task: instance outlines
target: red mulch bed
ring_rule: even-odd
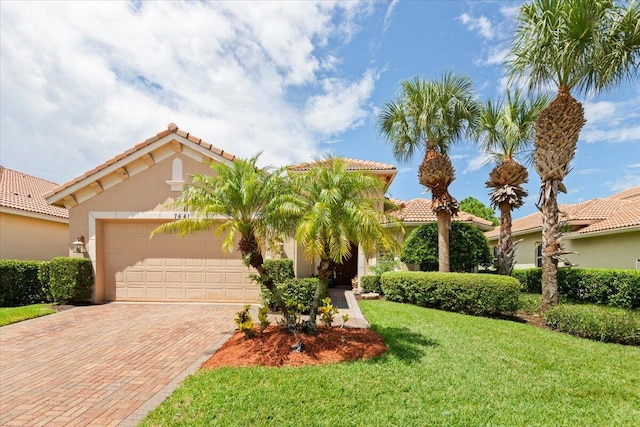
[[[213,368],[225,366],[293,366],[314,365],[341,362],[375,357],[383,354],[387,348],[382,338],[376,333],[369,329],[329,327],[319,326],[317,335],[312,336],[298,333],[294,334],[281,326],[270,326],[261,334],[257,329],[254,338],[246,339],[244,333],[238,331],[201,366],[205,368]],[[291,348],[302,341],[305,349],[300,353]]]

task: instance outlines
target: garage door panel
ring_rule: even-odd
[[[173,287],[166,287],[165,290],[166,299],[169,300],[179,301],[183,301],[184,299],[184,295],[183,288]]]
[[[165,282],[163,271],[146,271],[146,280],[147,284],[161,284]]]
[[[186,300],[199,301],[203,301],[203,299],[204,289],[200,287],[196,288],[191,288],[187,287],[189,288],[185,288],[185,298]]]
[[[224,266],[224,260],[220,259],[218,259],[206,258],[204,261],[205,267],[218,268],[220,268]]]
[[[243,274],[238,272],[225,272],[224,277],[225,283],[229,285],[240,284],[244,283],[243,282]]]
[[[185,275],[185,283],[188,284],[195,284],[202,285],[203,283],[203,272],[199,271],[187,271]]]
[[[132,221],[130,222],[105,222],[102,241],[104,256],[102,261],[104,268],[105,296],[107,300],[190,301],[235,302],[255,302],[259,300],[259,287],[251,282],[249,277],[250,271],[242,262],[240,254],[236,252],[231,254],[221,249],[223,237],[217,237],[212,233],[201,233],[181,238],[175,235],[158,235],[149,241],[149,233],[162,222]]]
[[[147,287],[146,290],[146,297],[145,299],[149,301],[161,301],[165,299],[164,296],[164,287],[160,288],[151,287]]]
[[[202,259],[196,258],[185,258],[184,263],[185,267],[203,267],[204,263]]]
[[[241,302],[245,300],[244,289],[240,288],[226,287],[225,290],[225,299],[226,301],[235,302]]]

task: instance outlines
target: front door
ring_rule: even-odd
[[[352,288],[352,279],[357,276],[358,246],[352,243],[351,246],[351,254],[349,258],[344,258],[341,264],[334,263],[332,262],[330,268],[334,271],[333,279],[330,283],[330,287],[339,287]]]

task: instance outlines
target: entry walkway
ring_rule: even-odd
[[[331,299],[334,306],[338,307],[339,312],[334,319],[334,325],[342,325],[342,317],[345,313],[349,315],[349,319],[345,326],[361,328],[368,328],[369,324],[360,309],[352,290],[348,290],[337,288],[329,288],[329,296]]]

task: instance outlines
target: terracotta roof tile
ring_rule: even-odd
[[[383,171],[396,172],[397,168],[393,165],[378,162],[363,160],[348,158],[342,158],[347,164],[347,169],[350,170],[379,171]],[[308,162],[290,166],[290,169],[296,171],[304,171],[308,170],[319,162]]]
[[[96,173],[121,160],[135,153],[149,145],[173,133],[185,138],[202,146],[215,154],[219,155],[228,160],[235,160],[235,155],[223,151],[195,136],[178,128],[174,123],[170,123],[166,129],[128,149],[79,176],[60,185],[52,189],[45,195],[48,197],[60,192],[82,180],[90,177]]]
[[[437,218],[431,208],[431,200],[421,198],[417,198],[406,202],[396,200],[392,200],[396,205],[401,206],[401,209],[389,213],[404,223],[413,223],[436,222]],[[486,226],[492,226],[491,222],[487,220],[468,213],[463,211],[460,211],[457,216],[452,218],[453,221],[468,222]]]
[[[559,209],[565,221],[570,225],[583,226],[578,230],[578,234],[586,234],[596,232],[640,226],[640,186],[636,186],[606,198],[593,199],[575,204],[560,205]],[[541,229],[542,223],[542,215],[538,212],[512,221],[512,233],[519,233]],[[498,236],[500,230],[494,230],[485,234],[491,239]]]
[[[0,166],[0,206],[10,208],[46,215],[63,218],[68,218],[69,216],[67,209],[62,208],[49,205],[44,198],[44,194],[56,187],[57,184]]]

